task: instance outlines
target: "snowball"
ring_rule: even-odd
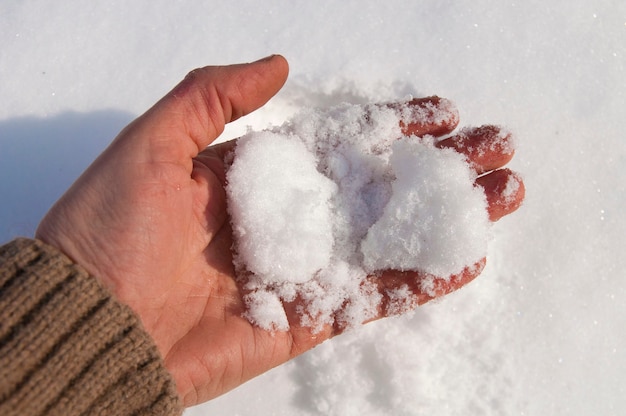
[[[441,105],[428,107],[426,112],[398,110],[388,106],[341,105],[327,110],[306,110],[283,125],[264,132],[251,132],[239,139],[227,177],[227,193],[234,237],[234,264],[246,290],[247,318],[265,329],[285,329],[288,325],[286,317],[275,310],[280,303],[299,299],[301,324],[314,327],[338,322],[349,327],[376,316],[382,297],[370,276],[387,269],[418,271],[425,275],[446,278],[481,260],[485,256],[489,225],[485,196],[479,187],[474,186],[475,174],[463,156],[450,149],[437,148],[432,137],[402,137],[401,121],[442,123],[457,115],[443,99]],[[400,289],[392,301],[401,310]]]
[[[316,272],[328,266],[333,244],[331,210],[329,199],[336,190],[336,185],[316,170],[316,160],[302,142],[270,132],[263,132],[256,135],[250,135],[238,141],[236,161],[229,172],[230,192],[230,210],[239,253],[249,271],[264,278],[268,282],[280,283],[285,281],[299,283],[310,280]]]
[[[487,243],[488,220],[485,195],[480,188],[472,186],[475,176],[468,168],[463,156],[450,149],[438,149],[431,143],[417,141],[411,138],[406,138],[393,143],[390,164],[396,177],[392,185],[392,195],[381,217],[369,230],[361,246],[366,271],[371,272],[388,269],[417,270],[437,276],[448,276],[459,273],[466,267],[484,256]]]

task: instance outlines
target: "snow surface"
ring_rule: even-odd
[[[626,3],[612,0],[497,1],[479,0],[471,2],[388,0],[224,2],[210,1],[68,1],[4,0],[0,3],[0,196],[0,241],[19,235],[31,235],[44,212],[126,123],[155,102],[192,68],[209,64],[248,61],[273,53],[283,53],[291,63],[291,76],[283,91],[264,108],[230,127],[223,135],[228,139],[245,133],[247,124],[257,129],[282,123],[301,108],[436,94],[453,100],[459,106],[462,125],[500,124],[510,127],[518,136],[518,150],[511,167],[525,175],[526,203],[515,215],[496,223],[486,270],[474,283],[441,301],[420,308],[411,316],[377,322],[339,337],[213,401],[189,410],[186,414],[275,415],[428,415],[612,415],[626,412],[626,278],[626,257],[621,252],[626,245],[625,192],[626,152],[623,119],[626,108]]]

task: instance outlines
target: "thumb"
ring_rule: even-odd
[[[150,118],[155,128],[162,123],[167,123],[166,130],[176,127],[178,131],[184,132],[194,141],[198,153],[215,140],[222,132],[226,124],[239,118],[261,107],[281,89],[287,79],[289,68],[286,59],[279,55],[273,55],[252,63],[223,66],[208,66],[191,71],[178,85],[143,116]]]

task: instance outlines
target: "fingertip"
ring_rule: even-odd
[[[430,293],[431,297],[428,301],[442,297],[451,293],[461,288],[469,283],[479,276],[485,268],[487,260],[484,257],[472,265],[466,267],[460,272],[445,279],[439,278],[435,278]]]
[[[272,55],[250,63],[221,66],[210,66],[194,69],[168,94],[151,109],[157,120],[166,120],[169,125],[179,125],[196,143],[198,151],[202,150],[221,134],[226,124],[252,112],[265,104],[280,90],[286,81],[289,71],[289,64],[282,55]]]
[[[513,158],[515,151],[515,140],[513,134],[507,129],[499,126],[491,125],[484,125],[479,127],[465,128],[460,131],[456,134],[437,143],[437,147],[442,148],[450,148],[466,156],[467,159],[479,174],[500,168],[508,163]]]
[[[289,70],[289,64],[287,60],[283,55],[277,54],[271,54],[252,63],[255,64],[268,64],[275,67],[277,71],[285,75],[285,79],[288,74]]]
[[[483,176],[479,177],[475,182],[483,188],[487,199],[489,217],[492,223],[507,215],[515,211],[522,205],[525,195],[525,188],[523,180],[519,174],[505,168],[493,171]]]
[[[279,54],[273,54],[248,64],[242,64],[245,65],[249,65],[257,69],[263,76],[272,80],[274,85],[272,86],[277,90],[271,95],[274,95],[284,84],[288,78],[289,70],[289,64],[286,58]]]
[[[416,271],[408,271],[388,270],[382,271],[380,275],[375,277],[378,289],[382,297],[378,318],[402,314],[431,301],[442,297],[461,288],[479,276],[486,264],[486,258],[482,258],[472,265],[466,267],[458,273],[445,277],[440,277]]]
[[[226,111],[226,123],[231,122],[259,108],[272,98],[283,86],[288,78],[289,70],[289,65],[286,59],[281,55],[271,55],[254,62],[246,64],[239,64],[221,67],[230,77],[227,82],[222,82],[217,89],[221,95],[222,109],[232,108],[230,114]]]
[[[459,122],[459,113],[454,103],[450,100],[436,96],[428,96],[430,97],[415,98],[409,101],[390,104],[389,106],[397,111],[400,119],[400,127],[404,135],[414,135],[420,137],[425,135],[440,136],[451,133],[457,126]]]

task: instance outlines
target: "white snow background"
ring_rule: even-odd
[[[215,400],[187,411],[186,415],[614,415],[626,414],[626,292],[625,217],[626,141],[623,125],[626,114],[626,2],[613,0],[494,1],[453,2],[448,0],[238,1],[105,0],[91,1],[1,0],[0,11],[0,242],[21,235],[31,236],[41,216],[126,123],[149,107],[192,69],[199,66],[250,61],[275,52],[287,56],[292,70],[287,86],[266,107],[228,128],[223,138],[241,135],[248,125],[258,129],[281,123],[300,107],[436,94],[452,99],[460,108],[462,125],[495,123],[507,126],[518,135],[518,153],[511,167],[523,173],[528,193],[524,207],[495,226],[486,272],[469,286],[447,298],[419,309],[413,316],[380,321],[333,340]]]

